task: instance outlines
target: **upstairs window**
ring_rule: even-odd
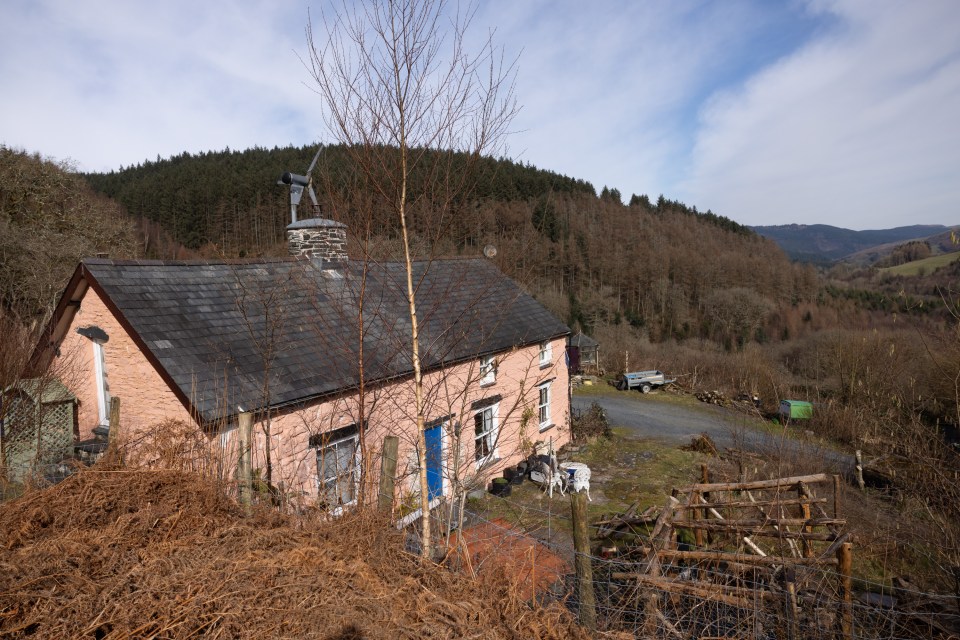
[[[480,385],[483,386],[489,385],[494,383],[496,379],[496,368],[494,356],[487,356],[480,359]]]
[[[540,367],[544,367],[549,366],[552,362],[552,347],[550,341],[545,341],[540,343],[539,358],[539,363]]]
[[[91,325],[78,328],[77,333],[91,340],[93,352],[92,354],[97,397],[98,417],[98,425],[106,427],[109,423],[109,411],[111,396],[108,382],[104,346],[110,338],[105,331],[97,326]]]

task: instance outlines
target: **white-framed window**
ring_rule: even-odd
[[[538,412],[539,426],[541,430],[551,426],[550,395],[550,389],[551,383],[548,382],[537,386],[538,394]]]
[[[98,412],[98,425],[105,426],[109,424],[109,418],[110,394],[108,382],[104,355],[103,344],[97,340],[92,341],[97,394]]]
[[[497,425],[497,415],[498,403],[479,410],[474,414],[475,433],[474,437],[475,447],[475,460],[478,467],[491,459],[496,458],[496,448],[498,432]]]
[[[539,358],[539,363],[540,367],[549,366],[552,362],[552,346],[550,341],[545,341],[540,343]]]
[[[357,425],[352,425],[330,432],[311,436],[311,445],[317,449],[318,494],[319,502],[335,513],[356,502],[360,470],[360,462],[358,446],[359,431]]]
[[[496,379],[496,367],[495,358],[492,356],[484,356],[480,362],[480,385],[483,386],[489,385],[494,383]]]

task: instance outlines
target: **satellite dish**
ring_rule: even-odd
[[[487,244],[483,250],[483,254],[488,258],[493,259],[497,254],[497,250],[495,246],[491,244]]]
[[[315,209],[319,210],[319,204],[312,186],[312,172],[324,147],[321,145],[318,150],[308,168],[305,175],[295,174],[291,172],[284,172],[277,183],[279,185],[289,185],[290,189],[290,202],[292,222],[297,222],[297,209],[304,191],[306,188]]]

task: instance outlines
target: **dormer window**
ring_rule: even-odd
[[[552,364],[552,346],[550,341],[545,341],[540,343],[539,358],[539,367],[546,367]]]
[[[481,358],[479,371],[480,377],[479,381],[481,386],[485,386],[493,384],[496,379],[496,364],[493,356],[486,356]]]

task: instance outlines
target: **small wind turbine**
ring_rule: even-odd
[[[287,172],[283,173],[277,185],[290,185],[290,203],[292,222],[297,222],[297,209],[305,188],[306,189],[315,208],[319,211],[319,204],[312,186],[312,178],[311,174],[320,155],[323,150],[323,146],[321,145],[309,166],[305,175],[296,174],[291,172]]]

